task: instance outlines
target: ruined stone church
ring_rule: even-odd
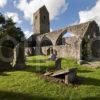
[[[100,31],[98,26],[96,22],[95,21],[91,21],[84,23],[72,26],[70,26],[56,30],[52,32],[50,32],[50,26],[49,13],[46,7],[44,6],[43,6],[33,15],[34,23],[34,34],[30,37],[27,39],[28,43],[27,48],[28,48],[30,48],[31,51],[28,49],[27,50],[27,54],[29,54],[33,55],[38,54],[49,55],[51,52],[56,51],[58,56],[60,57],[67,58],[73,58],[79,60],[90,60],[95,58],[99,58],[100,56]],[[66,34],[69,33],[73,34],[73,35],[68,37],[64,37],[65,33]]]

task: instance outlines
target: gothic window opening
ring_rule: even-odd
[[[41,47],[45,46],[49,46],[53,45],[51,40],[49,39],[45,36],[42,38],[41,45]]]
[[[56,42],[56,45],[65,45],[66,43],[66,39],[74,36],[74,34],[69,32],[63,32],[65,33],[61,33],[61,34],[58,38]]]

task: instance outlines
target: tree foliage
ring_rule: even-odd
[[[9,37],[14,38],[12,39],[18,42],[15,44],[15,42],[14,44],[12,40],[8,39],[4,39],[6,40],[2,43],[3,46],[12,47],[12,48],[16,45],[18,44],[17,43],[21,42],[21,39],[24,38],[24,35],[22,30],[20,29],[22,28],[16,27],[16,22],[15,24],[11,18],[5,18],[0,12],[0,42],[2,42],[2,39],[6,37],[7,38]]]

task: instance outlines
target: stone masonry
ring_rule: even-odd
[[[49,33],[50,29],[49,12],[47,10],[45,6],[44,6],[38,10],[34,15],[34,23],[35,33],[27,40],[30,45],[28,45],[29,48],[34,49],[34,52],[37,52],[36,54],[41,54],[48,55],[50,51],[50,47],[51,48],[54,50],[56,50],[59,57],[69,58],[73,58],[79,60],[89,60],[97,58],[100,58],[100,33],[99,28],[96,22],[94,21],[90,21],[80,24],[63,28],[57,30]],[[65,38],[62,36],[69,32],[73,34],[73,36]],[[38,47],[38,53],[36,50],[37,50]]]

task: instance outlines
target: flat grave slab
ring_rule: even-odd
[[[61,79],[63,80],[65,84],[74,83],[76,81],[77,77],[77,68],[73,68],[65,70],[60,70],[52,72],[47,72],[43,75],[48,76]]]

